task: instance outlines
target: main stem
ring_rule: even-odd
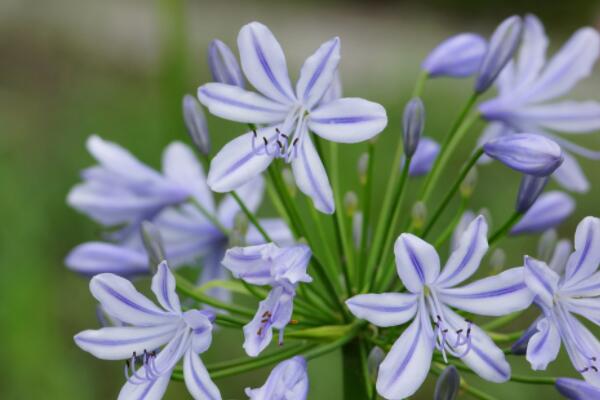
[[[361,344],[359,338],[356,338],[345,344],[342,348],[343,380],[344,400],[361,400],[368,399],[368,386],[370,382],[366,381],[363,371],[366,366],[363,366],[363,362],[367,362],[361,355]]]

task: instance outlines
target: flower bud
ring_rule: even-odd
[[[352,224],[352,231],[353,241],[354,245],[358,248],[360,246],[362,237],[362,232],[363,216],[362,212],[358,211],[353,215]]]
[[[358,207],[358,202],[359,202],[357,194],[353,191],[349,191],[345,193],[343,201],[344,208],[348,216],[352,217],[355,213]]]
[[[511,353],[514,355],[525,355],[527,350],[528,343],[531,338],[537,331],[537,326],[538,320],[534,321],[518,340],[511,346]]]
[[[470,198],[475,188],[477,181],[478,176],[477,169],[473,166],[467,174],[465,178],[462,182],[460,186],[460,193],[463,198]]]
[[[148,221],[143,221],[141,225],[141,237],[149,259],[150,267],[152,273],[155,273],[159,264],[166,259],[162,237],[158,228],[152,223]]]
[[[440,43],[426,58],[420,67],[431,77],[445,76],[459,78],[466,77],[476,73],[486,52],[486,42],[484,38],[478,35],[470,33],[462,33],[451,37]]]
[[[369,160],[369,154],[365,152],[359,157],[357,165],[357,169],[358,173],[359,181],[361,185],[365,185],[367,181],[367,176]]]
[[[522,218],[511,230],[512,235],[527,233],[538,233],[554,227],[560,224],[574,212],[575,208],[575,200],[569,195],[563,192],[557,191],[551,191],[540,196],[534,204],[530,206]]]
[[[538,177],[530,175],[523,175],[519,189],[515,208],[518,213],[526,213],[536,201],[542,192],[550,177]]]
[[[506,259],[507,257],[505,251],[499,248],[493,251],[490,260],[490,270],[491,274],[495,274],[499,273],[503,270],[506,263]]]
[[[419,201],[419,202],[415,203],[412,209],[411,213],[413,224],[415,228],[420,229],[423,225],[427,216],[427,209],[425,203]]]
[[[416,150],[422,133],[424,128],[425,118],[425,111],[423,103],[419,97],[415,97],[408,102],[405,107],[403,117],[403,132],[404,152],[406,157],[412,157]]]
[[[211,41],[208,48],[208,58],[209,68],[214,81],[217,82],[237,86],[244,89],[244,80],[237,60],[228,46],[220,40],[214,39],[216,40]]]
[[[412,158],[409,168],[409,176],[421,176],[427,174],[431,169],[440,151],[440,145],[434,140],[426,137],[422,137]]]
[[[538,177],[550,175],[561,165],[563,158],[561,147],[556,142],[541,135],[524,133],[501,136],[488,142],[483,145],[483,149],[488,156],[497,160],[503,163],[509,167],[524,174],[538,176]]]
[[[542,234],[538,243],[538,249],[537,253],[539,259],[544,261],[549,262],[554,252],[555,247],[558,241],[558,235],[555,229],[548,229]]]
[[[558,392],[566,398],[570,400],[587,400],[600,398],[600,388],[584,381],[571,378],[558,378],[555,383],[555,386]]]
[[[483,93],[491,86],[501,71],[511,59],[517,49],[521,39],[523,27],[522,19],[518,16],[512,16],[503,21],[496,29],[491,38],[485,55],[480,65],[479,70],[474,89],[476,93]]]
[[[460,385],[460,376],[455,366],[451,365],[445,368],[438,378],[436,384],[433,399],[436,400],[453,400],[457,398],[458,393]]]
[[[287,187],[288,191],[292,197],[295,197],[297,192],[297,187],[295,183],[295,179],[292,172],[289,168],[283,168],[281,172],[282,174],[282,178],[286,187]]]
[[[210,152],[211,144],[207,125],[204,113],[198,101],[192,95],[185,95],[183,99],[183,116],[187,131],[193,142],[202,154],[206,155]]]
[[[374,382],[378,374],[379,367],[381,363],[385,357],[385,352],[379,347],[375,346],[370,352],[368,356],[367,363],[368,372],[371,377]]]

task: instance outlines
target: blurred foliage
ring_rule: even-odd
[[[189,35],[189,29],[213,22],[213,12],[208,2],[193,10],[179,2],[162,1],[153,3],[124,2],[115,14],[98,13],[100,20],[79,18],[80,3],[60,0],[60,7],[36,7],[32,1],[23,1],[14,17],[0,20],[0,173],[2,224],[0,228],[0,263],[3,273],[0,282],[0,357],[0,399],[113,399],[124,380],[120,363],[97,360],[75,347],[71,337],[78,331],[96,326],[93,298],[89,295],[87,281],[65,270],[63,256],[76,244],[99,237],[100,230],[91,221],[67,207],[64,200],[70,187],[78,181],[78,170],[93,163],[83,146],[87,136],[93,132],[121,144],[145,162],[159,168],[162,148],[173,139],[188,142],[180,116],[180,99],[185,92],[194,93],[199,83],[210,79],[201,55],[212,36]],[[342,63],[345,92],[382,102],[389,113],[389,127],[380,137],[377,149],[375,195],[383,196],[395,141],[399,140],[401,110],[409,95],[420,57],[448,31],[484,26],[487,32],[504,15],[531,9],[549,19],[553,31],[571,31],[576,26],[592,23],[598,10],[596,1],[573,0],[569,2],[500,1],[494,2],[433,0],[408,6],[415,14],[401,12],[406,3],[372,2],[345,7],[345,3],[316,1],[293,6],[278,4],[275,11],[266,12],[263,2],[244,4],[250,15],[236,16],[236,2],[221,7],[215,15],[227,15],[223,7],[231,9],[231,18],[218,21],[233,39],[241,21],[253,18],[275,21],[282,26],[299,18],[328,30],[332,28],[319,15],[320,7],[326,5],[327,13],[342,11],[369,28],[377,28],[382,9],[391,21],[399,26],[405,21],[421,25],[413,53],[391,54],[395,63],[381,65],[381,60],[370,60],[368,51],[351,57],[353,63],[379,68],[374,77],[355,79],[350,65]],[[473,209],[488,208],[497,227],[511,212],[518,185],[517,175],[498,165],[481,168],[477,193],[472,203]],[[440,139],[469,93],[470,82],[441,80],[428,83],[424,96],[427,112],[426,134]],[[119,18],[130,18],[132,27],[121,39],[138,40],[140,23],[154,33],[149,51],[147,42],[136,43],[141,49],[128,57],[116,58],[110,52],[118,43],[104,43],[101,36],[89,42],[77,42],[79,34],[89,33],[88,24],[123,26]],[[340,398],[340,359],[336,353],[310,365],[311,398]],[[584,165],[594,186],[590,194],[576,196],[579,210],[559,231],[570,238],[577,221],[584,215],[597,213],[600,179],[588,161]],[[529,399],[533,394],[556,398],[554,389],[511,384],[494,386],[469,377],[473,384],[487,389],[499,398]],[[241,332],[222,329],[205,359],[209,362],[241,355]],[[269,370],[263,370],[217,382],[226,398],[242,398],[243,387],[261,385]],[[365,144],[342,146],[344,190],[358,187],[355,164]],[[507,239],[500,245],[508,252],[508,266],[519,265],[522,255],[535,249],[536,238]],[[215,150],[245,128],[210,116],[209,121]],[[471,134],[447,172],[448,180],[471,150],[482,123]],[[563,353],[560,360],[549,367],[549,374],[574,374]],[[598,93],[598,79],[594,79],[579,93],[583,99]],[[166,398],[187,396],[181,384],[173,383]],[[415,398],[430,398],[434,381],[432,377]],[[531,320],[533,313],[516,322],[513,328],[524,328]],[[515,371],[529,371],[523,359],[515,359]],[[298,36],[295,41],[310,49],[319,43],[306,43]],[[412,181],[409,188],[413,198],[420,181]],[[268,202],[260,214],[272,215]],[[95,10],[105,10],[109,5],[95,3]],[[433,24],[451,18],[449,26]],[[296,51],[283,43],[288,55]],[[67,22],[75,26],[69,31],[64,26]],[[598,146],[598,138],[589,138]]]

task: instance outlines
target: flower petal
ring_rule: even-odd
[[[481,315],[498,316],[525,309],[531,304],[533,297],[524,282],[524,268],[511,268],[497,275],[481,279],[465,286],[457,288],[446,288],[437,290],[440,300],[444,303],[462,310]]]
[[[186,353],[184,357],[183,367],[185,383],[188,390],[194,399],[199,400],[221,400],[221,395],[218,388],[211,379],[207,370],[198,356],[190,349]]]
[[[243,280],[248,283],[255,285],[265,285],[273,283],[271,271],[272,262],[265,259],[265,257],[273,258],[279,253],[279,249],[272,243],[243,247],[236,247],[228,249],[222,262],[223,266],[231,271],[235,277]]]
[[[528,343],[526,357],[533,370],[545,370],[548,364],[556,359],[560,350],[561,340],[560,335],[554,324],[550,322],[547,318],[542,318],[537,324],[537,331],[531,338]]]
[[[284,220],[276,218],[263,218],[258,220],[260,224],[268,234],[275,244],[279,246],[284,246],[294,244],[294,239],[293,234],[286,222]],[[254,225],[250,225],[246,237],[246,243],[250,245],[264,244],[265,240],[262,235]]]
[[[561,292],[567,293],[573,296],[584,297],[593,297],[600,296],[600,272],[597,272],[588,278],[581,281],[575,284],[572,284],[567,287],[561,287]]]
[[[507,381],[510,377],[511,371],[510,365],[507,361],[503,352],[489,337],[485,332],[476,325],[471,325],[471,349],[460,359],[482,378],[489,381],[498,383]],[[449,308],[444,306],[443,311],[444,317],[450,326],[458,328],[464,326],[464,319]]]
[[[440,263],[438,254],[433,246],[412,234],[404,233],[398,237],[395,243],[394,250],[396,261],[396,266],[397,272],[403,283],[408,290],[414,293],[420,293],[424,285],[433,283],[438,277],[440,269]]]
[[[264,25],[258,22],[252,22],[242,27],[237,39],[242,68],[249,82],[259,91],[271,99],[284,104],[289,104],[295,99],[290,82],[284,53],[280,45],[270,30]]]
[[[308,124],[309,129],[325,139],[342,143],[355,143],[364,141],[373,137],[382,131],[387,124],[387,117],[385,109],[379,104],[360,98],[343,98],[321,105],[310,113]]]
[[[485,54],[487,45],[485,39],[479,35],[471,33],[461,33],[446,39],[434,48],[421,65],[422,69],[426,71],[430,77],[446,76],[460,78],[469,76],[475,73],[478,69]]]
[[[567,152],[563,151],[563,162],[559,168],[554,172],[552,176],[558,183],[563,188],[570,191],[580,193],[584,193],[589,192],[590,184],[577,160]]]
[[[300,72],[299,78],[296,87],[296,95],[298,100],[302,102],[305,108],[310,109],[321,100],[322,97],[332,84],[340,59],[340,41],[337,36],[321,45],[314,54],[307,58]]]
[[[569,378],[558,378],[556,381],[555,386],[558,392],[568,399],[573,400],[585,400],[589,399],[600,398],[600,388],[585,382],[585,381]]]
[[[558,287],[558,283],[560,278],[558,274],[548,267],[546,263],[527,256],[526,255],[524,260],[525,268],[525,282],[529,288],[535,295],[537,300],[550,309],[553,305],[553,299]]]
[[[253,132],[249,132],[227,143],[211,161],[207,182],[210,188],[216,192],[227,192],[237,189],[250,180],[258,175],[268,167],[274,158],[267,154],[257,154],[257,148],[254,144],[256,140],[256,146],[263,146],[257,142],[263,137],[270,141],[275,138],[277,134],[274,128],[270,127],[257,130],[258,138],[255,140]]]
[[[119,320],[128,324],[139,326],[145,326],[163,324],[171,322],[178,317],[164,311],[158,307],[150,300],[136,290],[134,286],[127,280],[116,275],[105,273],[93,277],[90,283],[90,290],[92,294],[102,305],[106,311],[108,313]]]
[[[135,384],[128,382],[124,385],[118,396],[118,400],[160,400],[162,399],[170,381],[170,373],[159,376],[157,379],[140,383],[136,382]],[[146,372],[144,371],[138,371],[138,375]]]
[[[550,268],[558,274],[563,275],[566,265],[568,258],[572,251],[572,246],[570,240],[563,239],[558,242],[555,247],[554,251],[550,260],[548,264]]]
[[[471,210],[466,210],[461,217],[452,234],[450,250],[453,251],[457,249],[460,243],[462,237],[467,229],[471,224],[475,220],[476,216]]]
[[[163,308],[174,313],[179,314],[181,313],[181,308],[178,296],[175,291],[176,284],[175,279],[168,266],[166,261],[163,261],[158,267],[157,271],[152,280],[152,284],[151,288],[157,299]]]
[[[210,347],[212,340],[213,322],[216,316],[216,314],[211,310],[201,310],[192,309],[187,311],[183,315],[183,319],[192,331],[191,351],[196,354],[200,354],[206,351]]]
[[[551,191],[542,194],[526,212],[516,225],[510,231],[511,235],[516,235],[526,233],[538,233],[554,227],[560,224],[574,212],[575,208],[575,201],[571,196],[563,192],[557,191]]]
[[[585,217],[578,225],[576,230],[574,244],[575,252],[570,256],[566,267],[565,282],[565,286],[568,287],[581,281],[589,277],[597,270],[600,263],[600,219],[593,217]]]
[[[471,222],[459,241],[458,246],[452,253],[435,284],[444,287],[452,287],[462,282],[467,279],[475,273],[479,267],[480,263],[488,248],[487,233],[488,227],[484,217],[481,215]]]
[[[208,49],[208,62],[212,77],[214,81],[244,88],[244,79],[236,57],[228,46],[220,40],[215,39],[210,42]]]
[[[231,276],[227,269],[221,264],[225,253],[224,247],[219,246],[212,249],[212,251],[205,255],[202,260],[202,270],[197,284],[200,285],[216,280],[227,280],[231,279]],[[232,299],[232,293],[227,289],[219,287],[214,287],[205,292],[210,296],[223,302],[230,303]]]
[[[377,326],[382,327],[388,327],[401,325],[413,318],[417,310],[417,298],[415,294],[393,293],[383,293],[381,294],[365,294],[357,295],[347,300],[346,304],[352,313],[359,318],[364,319]]]
[[[530,126],[538,129],[558,131],[566,133],[584,133],[597,131],[600,127],[600,103],[593,101],[564,101],[558,103],[535,105],[520,108],[512,113],[511,118],[511,123],[521,126]]]
[[[198,87],[198,99],[212,114],[228,120],[244,123],[251,123],[262,124],[273,123],[283,121],[286,115],[289,111],[289,107],[278,103],[253,92],[247,91],[239,87],[220,83],[208,83]]]
[[[309,135],[306,132],[298,146],[298,152],[297,156],[292,162],[292,170],[298,187],[301,191],[312,199],[315,208],[320,211],[327,214],[332,214],[335,208],[332,189],[328,179],[326,171]]]
[[[244,202],[247,208],[252,212],[256,212],[258,209],[263,198],[265,185],[264,179],[260,174],[235,190],[237,194]],[[226,195],[218,206],[217,214],[217,218],[224,227],[231,229],[234,227],[234,222],[236,214],[241,211],[240,207],[232,195]]]
[[[554,98],[565,94],[574,87],[576,83],[590,74],[600,52],[600,38],[598,32],[591,28],[582,28],[577,31],[552,59],[550,60],[534,86],[527,91],[527,102],[540,102]]]
[[[110,243],[98,242],[88,242],[77,246],[66,256],[65,263],[68,268],[74,271],[87,276],[93,276],[102,273],[113,273],[122,276],[131,276],[147,274],[149,272],[148,265],[148,258],[144,252],[136,250],[123,246]]]
[[[215,209],[213,196],[206,182],[206,178],[203,167],[195,156],[192,150],[185,144],[176,141],[170,144],[163,153],[163,157],[162,162],[164,175],[172,181],[178,184],[183,188],[188,190],[203,207],[209,212],[214,212]]]
[[[274,399],[297,400],[306,400],[309,387],[306,363],[305,359],[299,355],[278,364],[271,372],[267,380],[263,386],[255,389],[247,388],[245,391],[250,400],[269,400]]]
[[[410,396],[416,392],[424,381],[429,371],[434,347],[433,332],[422,303],[415,319],[394,344],[380,365],[376,384],[377,392],[383,397],[390,399],[401,399]]]
[[[534,15],[529,14],[524,17],[523,35],[517,61],[515,65],[515,78],[512,83],[512,89],[517,90],[531,84],[538,76],[545,63],[545,56],[548,45],[548,39],[545,33],[544,27],[540,20]]]
[[[412,158],[409,168],[409,176],[419,176],[426,175],[431,169],[440,151],[440,145],[434,140],[423,136],[419,141],[416,151]]]
[[[77,345],[82,349],[101,359],[110,360],[119,360],[131,358],[134,352],[141,355],[146,350],[159,348],[173,338],[177,329],[177,324],[164,324],[162,325],[143,327],[108,327],[97,330],[88,330],[78,333],[74,338]]]

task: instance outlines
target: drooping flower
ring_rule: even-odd
[[[559,393],[569,400],[587,400],[600,398],[600,388],[589,384],[584,381],[570,378],[558,378],[556,381],[555,386]]]
[[[158,173],[135,158],[128,151],[116,144],[102,139],[93,134],[86,143],[89,152],[95,157],[99,164],[84,170],[81,175],[84,182],[73,187],[68,196],[67,200],[68,204],[106,227],[125,226],[113,235],[115,239],[122,240],[137,232],[140,223],[144,220],[150,220],[166,207],[183,202],[191,195],[193,189]]]
[[[551,132],[557,131],[569,134],[578,134],[598,131],[600,127],[600,103],[593,101],[552,101],[565,95],[582,79],[589,75],[600,53],[600,36],[597,31],[591,28],[583,28],[577,31],[565,45],[547,62],[545,56],[548,41],[542,24],[534,15],[528,15],[525,19],[523,40],[517,60],[508,64],[503,70],[497,82],[499,93],[497,97],[481,104],[480,111],[484,118],[492,122],[484,135],[486,140],[496,136],[527,132],[532,132],[546,135],[562,146],[564,150],[590,159],[600,159],[600,152],[581,147]],[[588,190],[589,185],[576,159],[569,154],[564,154],[565,161],[553,176],[564,187],[569,190],[583,192]]]
[[[495,382],[503,382],[510,378],[510,367],[503,353],[483,330],[453,311],[450,307],[481,315],[498,316],[526,308],[531,303],[532,297],[523,281],[523,268],[512,268],[498,275],[482,279],[462,287],[455,287],[475,273],[488,247],[487,238],[487,225],[483,216],[478,216],[469,226],[441,272],[439,257],[433,246],[410,234],[401,234],[395,245],[396,265],[398,274],[409,293],[389,293],[356,295],[346,302],[353,314],[381,327],[397,326],[413,320],[393,346],[380,366],[377,382],[377,392],[385,398],[398,399],[410,396],[420,387],[428,374],[434,348],[438,349],[445,358],[449,354],[459,358],[482,378]]]
[[[542,309],[543,317],[537,321],[536,331],[527,344],[527,359],[534,370],[544,370],[557,356],[562,342],[574,367],[582,374],[586,381],[596,386],[600,386],[600,376],[598,360],[600,356],[600,342],[574,315],[578,315],[587,319],[596,325],[600,325],[600,298],[600,274],[597,270],[600,263],[600,220],[594,217],[586,217],[581,221],[576,230],[574,244],[575,251],[566,257],[564,250],[549,267],[545,262],[529,257],[525,257],[525,283],[535,295],[535,303]]]
[[[516,225],[512,228],[510,233],[513,235],[525,233],[534,233],[541,232],[554,227],[560,224],[574,212],[575,208],[575,202],[573,198],[564,192],[556,191],[550,191],[541,195],[533,204]]]
[[[272,243],[261,245],[230,248],[225,254],[222,264],[233,273],[235,277],[243,280],[249,284],[262,286],[267,285],[272,288],[266,299],[262,300],[255,316],[244,328],[245,341],[243,346],[247,354],[254,357],[258,355],[271,341],[273,328],[279,329],[279,343],[283,343],[283,335],[284,329],[291,319],[296,288],[300,282],[308,283],[313,280],[306,272],[312,254],[307,245],[296,245],[284,247],[279,247]]]
[[[459,78],[471,76],[477,71],[486,52],[486,40],[479,35],[471,33],[462,33],[453,36],[440,43],[426,58],[421,65],[422,69],[427,72],[430,77],[446,76]]]
[[[561,164],[563,161],[562,151],[560,146],[552,140],[540,135],[535,134],[521,133],[523,134],[498,137],[487,142],[483,145],[483,149],[486,155],[503,163],[510,168],[520,172],[524,174],[538,176],[547,176],[554,172]]]
[[[271,372],[267,380],[263,386],[255,389],[247,388],[245,391],[250,400],[306,400],[309,388],[306,360],[299,355],[278,364]]]
[[[119,399],[126,400],[147,398],[160,399],[166,390],[173,369],[182,358],[185,382],[189,392],[196,399],[221,399],[220,393],[198,356],[209,348],[212,340],[212,332],[215,315],[212,311],[190,310],[183,312],[175,288],[175,279],[164,261],[159,265],[156,273],[152,280],[152,290],[158,301],[160,307],[137,291],[128,280],[113,274],[99,274],[90,281],[90,289],[94,297],[99,301],[105,312],[126,325],[84,331],[73,337],[78,346],[98,358],[108,360],[126,360],[125,372],[127,380],[119,395]]]
[[[419,141],[419,143],[413,156],[409,168],[409,176],[419,176],[426,175],[431,169],[440,151],[440,145],[434,140],[427,137],[422,137]]]
[[[334,209],[333,195],[326,172],[309,133],[310,130],[324,139],[346,143],[353,143],[366,140],[381,132],[388,122],[384,108],[380,105],[360,98],[342,98],[324,104],[321,100],[333,82],[340,58],[340,38],[334,38],[320,46],[304,63],[295,90],[292,89],[282,48],[268,28],[256,21],[241,28],[238,39],[242,69],[247,79],[260,93],[248,92],[236,86],[219,83],[208,83],[198,88],[198,97],[211,113],[229,120],[252,124],[266,124],[239,137],[225,145],[212,160],[207,183],[215,192],[226,192],[234,190],[266,169],[275,158],[281,158],[290,163],[299,189],[312,198],[316,208],[324,213],[332,213]]]

